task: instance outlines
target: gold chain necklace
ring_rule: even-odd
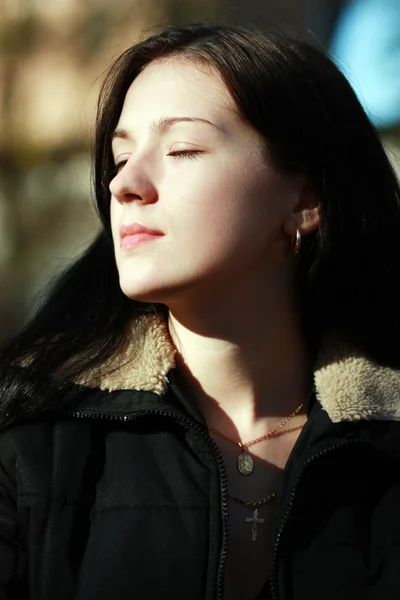
[[[257,539],[257,528],[258,524],[264,524],[265,519],[258,518],[258,507],[265,506],[273,502],[276,496],[275,492],[268,496],[268,497],[256,502],[246,501],[235,496],[228,494],[229,498],[246,507],[252,509],[252,517],[246,517],[245,522],[252,524],[252,540],[254,543]]]
[[[288,421],[298,414],[298,413],[303,407],[305,403],[302,403],[277,427],[273,430],[255,439],[245,443],[232,438],[208,424],[208,428],[215,433],[226,440],[239,446],[241,452],[237,460],[237,467],[239,472],[243,475],[248,475],[252,473],[254,469],[254,461],[252,457],[248,452],[248,448],[260,442],[277,436],[278,432],[286,425]]]

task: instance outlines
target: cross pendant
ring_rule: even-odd
[[[257,524],[260,523],[262,524],[266,521],[263,519],[259,519],[258,516],[258,509],[256,508],[254,509],[253,510],[253,516],[252,518],[248,517],[246,518],[246,522],[248,523],[252,523],[252,540],[253,542],[257,540]]]

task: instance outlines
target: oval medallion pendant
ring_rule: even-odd
[[[237,467],[239,472],[243,475],[247,475],[251,474],[254,468],[254,462],[252,456],[245,452],[242,452],[239,456],[237,460]]]

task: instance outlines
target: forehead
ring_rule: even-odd
[[[149,64],[132,83],[126,95],[120,119],[119,126],[123,126],[124,120],[140,113],[140,119],[153,119],[158,115],[181,115],[208,118],[238,118],[236,106],[227,88],[216,70],[206,64],[200,64],[181,58],[157,60]]]

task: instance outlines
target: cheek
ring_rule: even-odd
[[[179,255],[181,261],[188,261],[199,268],[233,261],[244,260],[248,257],[262,252],[267,242],[268,234],[265,222],[267,211],[262,198],[252,197],[252,190],[236,185],[236,181],[231,177],[223,180],[219,178],[202,185],[202,194],[193,195],[184,202],[177,197],[172,204],[176,208],[171,215],[173,244],[171,250]]]
[[[185,203],[181,203],[180,211],[176,211],[182,228],[186,223],[187,233],[194,236],[193,240],[200,234],[202,238],[211,239],[217,238],[222,242],[235,244],[243,236],[249,237],[265,231],[269,224],[272,228],[277,219],[277,210],[276,193],[270,183],[256,173],[246,173],[239,164],[236,170],[229,168],[221,169],[218,174],[211,174],[198,181],[194,187],[196,194],[187,199]]]

